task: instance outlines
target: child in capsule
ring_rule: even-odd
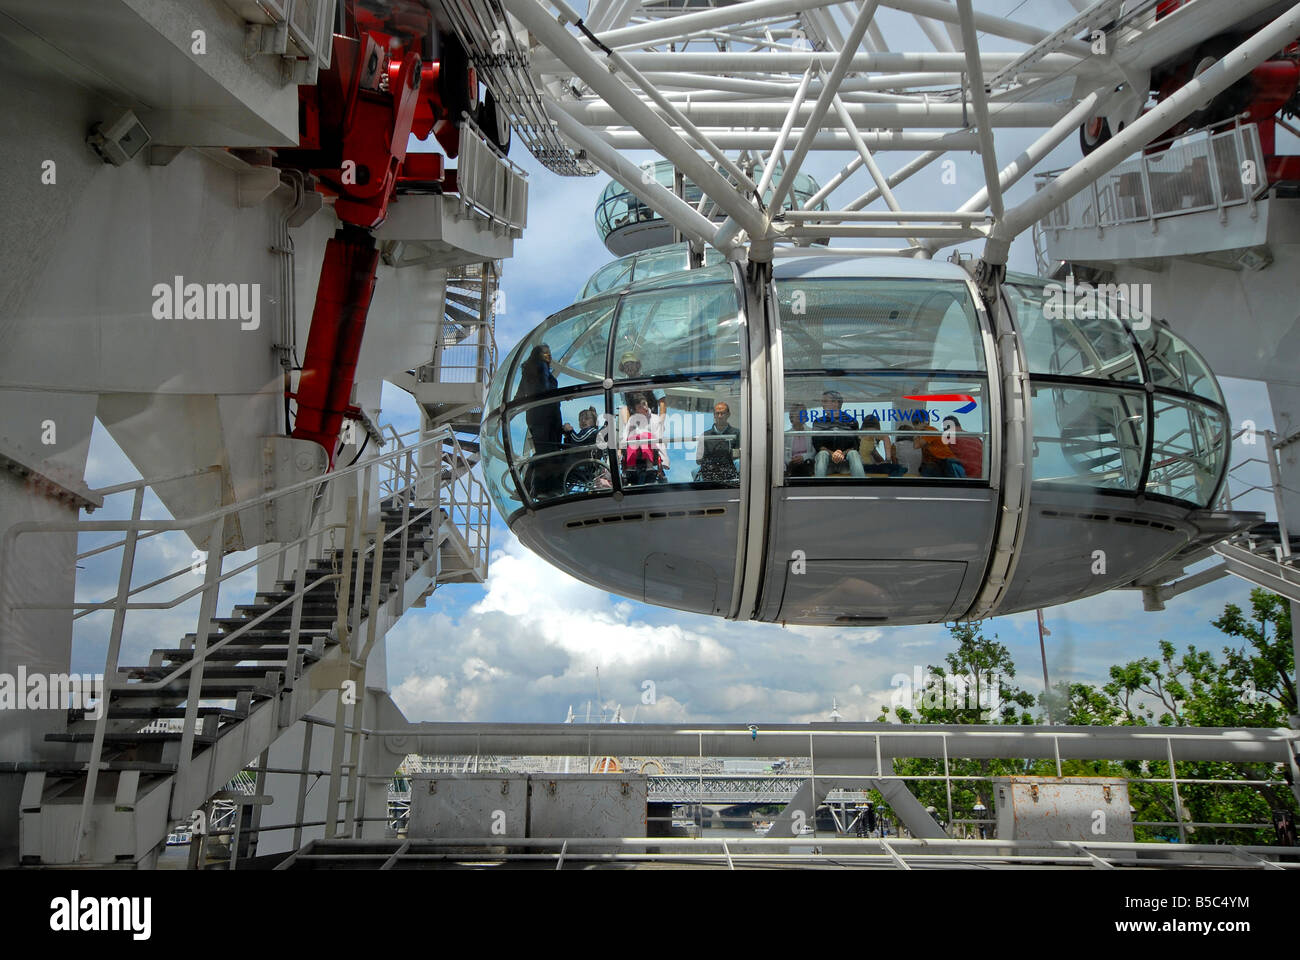
[[[638,397],[643,395],[647,396],[650,409],[662,419],[667,415],[667,398],[658,396],[650,389],[628,391],[623,396],[623,405],[620,410],[620,428],[635,411]],[[635,352],[628,351],[623,353],[620,359],[619,370],[625,379],[639,379],[642,375],[642,365]]]
[[[593,407],[588,407],[578,413],[579,428],[575,431],[571,424],[567,422],[563,424],[563,443],[565,447],[586,446],[595,443],[597,432],[597,410]]]
[[[812,438],[815,451],[814,475],[819,478],[825,478],[834,466],[834,473],[849,472],[854,478],[865,478],[862,459],[858,449],[858,424],[857,419],[842,411],[843,397],[838,391],[826,390],[822,396],[823,415],[813,427],[820,433]]]
[[[596,490],[610,489],[609,469],[605,465],[603,450],[598,451],[595,447],[598,435],[598,414],[595,407],[589,407],[580,411],[578,415],[579,427],[575,431],[567,421],[564,425],[564,449],[575,451],[566,458],[566,493],[575,493],[574,484]]]
[[[641,396],[636,399],[636,408],[626,425],[625,438],[624,470],[628,485],[640,485],[652,482],[666,482],[665,468],[667,464],[662,442],[657,427],[661,421],[652,416],[648,397]]]

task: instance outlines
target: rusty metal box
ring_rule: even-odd
[[[1133,842],[1134,836],[1126,779],[1118,778],[1092,778],[1011,777],[994,779],[994,790],[998,840],[1060,840]]]
[[[500,838],[504,840],[525,837],[527,828],[528,778],[526,774],[441,774],[412,776],[410,808],[407,832],[409,838]]]
[[[530,836],[540,838],[565,837],[645,837],[646,831],[648,777],[619,773],[605,774],[531,774],[529,802]]]

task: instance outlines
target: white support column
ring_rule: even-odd
[[[814,64],[806,70],[797,89],[759,182],[755,191],[761,199],[770,185],[779,161],[783,158],[786,142],[803,102],[810,82],[817,68]]]
[[[936,150],[925,153],[906,164],[885,180],[890,187],[896,186],[941,156],[947,151]],[[882,195],[879,187],[873,187],[873,189],[862,195],[846,206],[845,211],[856,211],[872,203]]]
[[[1278,438],[1277,458],[1281,484],[1279,498],[1287,530],[1293,537],[1300,531],[1300,492],[1300,456],[1300,439],[1287,440],[1296,436],[1300,429],[1300,386],[1272,382],[1267,385],[1275,432]],[[1300,604],[1292,602],[1290,606],[1293,626],[1292,639],[1296,665],[1300,665],[1300,629],[1295,629],[1300,620]],[[1300,716],[1292,717],[1292,727],[1300,727]],[[1300,671],[1292,675],[1296,682],[1300,682]]]
[[[981,142],[981,160],[984,171],[989,205],[995,217],[1001,218],[1004,211],[998,173],[995,145],[991,127],[982,67],[978,55],[978,44],[970,0],[956,0],[969,76],[969,88]]]
[[[548,112],[556,121],[560,131],[588,153],[589,157],[612,177],[643,200],[668,221],[693,240],[713,243],[718,229],[713,223],[652,178],[648,183],[643,180],[643,169],[628,160],[596,134],[574,120],[564,107],[549,98],[544,99]]]
[[[785,197],[789,191],[817,132],[847,71],[854,54],[857,50],[881,0],[864,0],[860,11],[845,41],[845,45],[826,80],[812,111],[800,135],[797,145],[768,206],[769,223],[772,212],[780,209]]]
[[[1005,190],[1016,183],[1029,172],[1049,153],[1064,141],[1083,122],[1103,105],[1105,97],[1095,91],[1082,100],[1067,114],[1000,171],[997,180],[1001,189]],[[957,209],[961,212],[981,210],[988,206],[988,190],[985,185]],[[924,246],[932,253],[941,248],[944,244],[929,240]]]

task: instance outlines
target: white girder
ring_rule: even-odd
[[[1192,103],[1189,94],[1163,104],[1155,117],[1130,123],[1117,139],[1053,182],[1052,193],[1004,210],[1002,196],[1084,123],[1119,106],[1148,71],[1225,30],[1264,27],[1269,40],[1256,42],[1229,66],[1198,79],[1199,101],[1239,77],[1296,33],[1288,16],[1267,25],[1287,5],[1275,0],[1195,0],[1156,21],[1154,3],[1096,0],[1055,7],[1058,23],[1045,23],[1040,5],[1025,6],[1021,21],[978,9],[986,0],[751,0],[719,6],[663,4],[648,0],[593,0],[586,22],[565,0],[498,0],[534,42],[524,69],[555,106],[553,119],[569,132],[580,157],[604,170],[657,210],[672,206],[674,223],[734,257],[768,258],[772,244],[814,240],[809,221],[777,215],[811,151],[844,152],[838,171],[814,196],[834,213],[849,214],[875,205],[906,214],[891,187],[954,150],[979,153],[984,184],[944,222],[826,216],[833,236],[855,239],[892,237],[900,255],[928,255],[972,237],[989,237],[984,259],[1004,264],[1009,241],[1036,219],[1049,199],[1089,185],[1109,162],[1143,143],[1143,135]],[[690,219],[652,184],[629,180],[617,151],[648,149],[671,161],[703,194]],[[1037,129],[1037,137],[998,160],[996,135],[1004,127]],[[932,49],[888,50],[881,24],[899,39],[911,24],[911,47],[922,37]],[[870,174],[873,188],[851,200],[838,191],[861,169]],[[879,157],[886,151],[912,151],[892,174]],[[987,211],[992,215],[973,222],[956,214]],[[700,222],[722,223],[710,238]]]

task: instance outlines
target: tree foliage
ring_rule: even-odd
[[[1039,716],[1031,712],[1035,698],[1014,685],[1015,667],[1006,646],[983,635],[978,625],[963,624],[950,628],[957,648],[944,657],[948,673],[990,673],[1000,679],[1001,705],[994,716],[958,705],[894,705],[894,713],[903,724],[1044,723],[1048,706],[1056,723],[1083,726],[1235,727],[1285,727],[1297,708],[1290,605],[1284,598],[1255,588],[1249,614],[1233,603],[1212,624],[1239,644],[1225,646],[1220,657],[1189,644],[1181,653],[1169,640],[1158,640],[1154,654],[1111,667],[1104,685],[1062,681],[1038,699]],[[1178,811],[1181,804],[1184,836],[1188,842],[1273,843],[1276,837],[1270,825],[1273,809],[1297,810],[1297,803],[1282,762],[1244,763],[1177,761],[1178,798],[1170,781],[1169,761],[1065,761],[1059,765],[1062,776],[1104,776],[1129,778],[1129,794],[1135,821],[1152,824],[1134,829],[1137,840],[1179,840]],[[981,801],[993,818],[989,777],[1016,775],[1057,776],[1056,760],[971,760],[949,757],[950,775],[980,779],[953,779],[950,789],[942,779],[909,781],[914,794],[945,823],[951,808],[956,832],[974,836],[973,828],[961,824]],[[896,760],[894,773],[909,777],[942,776],[943,759],[908,758]],[[1242,824],[1234,829],[1199,828],[1195,824]],[[1263,781],[1255,784],[1213,783],[1195,781]],[[888,719],[889,708],[882,708],[880,720]]]

